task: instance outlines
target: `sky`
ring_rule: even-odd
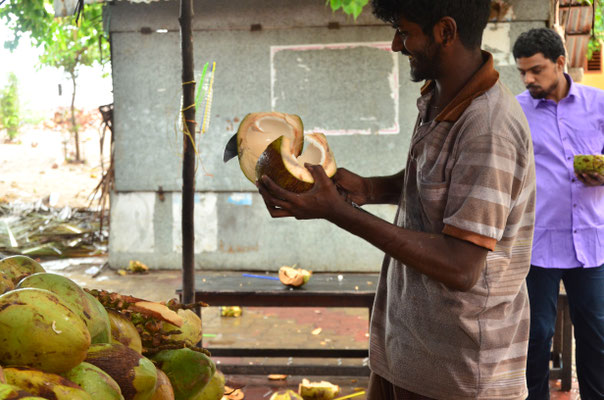
[[[41,51],[31,46],[28,37],[23,37],[17,49],[11,53],[8,49],[3,48],[4,38],[11,37],[9,29],[2,23],[0,23],[0,88],[5,88],[9,73],[14,72],[17,76],[19,84],[18,90],[22,109],[39,114],[52,111],[59,107],[67,107],[71,104],[72,84],[68,74],[59,69],[38,66],[38,57]],[[111,77],[102,78],[103,72],[102,67],[86,67],[81,69],[80,75],[77,81],[76,100],[76,108],[88,110],[97,108],[101,105],[113,102]],[[59,95],[59,85],[62,85],[62,95]],[[106,72],[110,72],[110,65],[105,66]]]

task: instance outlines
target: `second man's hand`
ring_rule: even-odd
[[[321,166],[306,164],[305,166],[311,174],[315,182],[313,187],[306,192],[300,193],[294,193],[280,187],[267,176],[262,176],[256,183],[259,191],[271,216],[274,218],[293,217],[297,219],[329,219],[334,216],[336,210],[340,207],[348,205],[337,189],[335,185],[327,175]]]

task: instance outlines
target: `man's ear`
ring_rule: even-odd
[[[566,59],[564,55],[562,55],[557,58],[556,63],[557,67],[562,71],[565,71]]]
[[[457,38],[457,28],[456,21],[452,18],[447,16],[439,20],[435,26],[434,29],[435,38],[439,39],[443,46],[447,46],[452,44]]]

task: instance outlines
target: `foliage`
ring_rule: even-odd
[[[596,1],[595,11],[594,18],[594,26],[591,38],[588,45],[587,56],[588,59],[591,59],[594,51],[600,50],[604,41],[604,1],[600,0],[586,0],[590,5],[592,1]]]
[[[8,77],[8,83],[0,95],[0,126],[4,127],[6,130],[10,140],[14,140],[18,134],[20,123],[20,112],[18,92],[18,83],[17,76],[11,72]]]
[[[81,66],[91,66],[97,63],[103,65],[109,60],[109,44],[103,34],[102,19],[103,3],[86,4],[78,19],[74,16],[55,18],[51,0],[6,0],[0,7],[0,18],[9,28],[13,36],[5,39],[4,47],[14,51],[21,39],[27,34],[34,46],[43,50],[39,58],[39,64],[62,69],[70,76],[73,85],[72,102],[72,110],[74,110],[77,78]],[[78,126],[73,118],[71,128],[74,137],[76,148],[76,157],[79,162]]]
[[[341,8],[344,13],[348,15],[352,15],[355,21],[361,13],[364,7],[368,2],[368,0],[327,0],[327,4],[329,4],[334,12]]]

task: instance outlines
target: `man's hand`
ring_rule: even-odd
[[[273,218],[294,217],[297,219],[327,219],[334,214],[338,207],[346,206],[345,200],[340,195],[335,185],[326,174],[323,168],[318,165],[305,164],[305,166],[310,172],[315,182],[313,187],[309,191],[301,193],[296,193],[290,192],[280,187],[276,184],[267,176],[262,176],[256,183],[260,193],[270,214]]]
[[[592,172],[588,173],[575,173],[576,177],[587,186],[599,186],[604,185],[604,175],[596,172]]]
[[[343,197],[346,202],[355,204],[359,206],[369,203],[371,199],[372,191],[372,184],[370,179],[367,179],[355,174],[344,168],[339,168],[333,178],[333,180],[339,192]]]

